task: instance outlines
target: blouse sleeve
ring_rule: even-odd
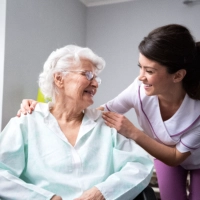
[[[24,118],[23,116],[19,119],[15,118],[11,119],[5,128],[0,134],[0,186],[0,197],[3,199],[21,200],[34,199],[46,200],[51,198],[54,194],[35,185],[24,182],[20,177],[20,176],[25,168],[26,164],[26,151],[27,147],[26,138],[24,133],[26,132],[26,127],[19,122]]]
[[[134,141],[130,140],[119,134],[114,134],[113,161],[113,167],[115,172],[111,175],[103,182],[96,186],[102,193],[106,200],[111,200],[115,199],[117,200],[132,199],[136,197],[149,183],[152,175],[153,167],[153,163],[149,155],[138,145]]]

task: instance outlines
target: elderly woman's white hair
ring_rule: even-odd
[[[43,71],[39,76],[39,86],[45,98],[50,98],[54,103],[55,99],[55,96],[57,92],[54,82],[54,74],[56,73],[60,73],[64,75],[65,75],[67,70],[72,68],[75,65],[80,64],[80,59],[86,59],[92,62],[96,68],[94,69],[96,74],[96,75],[102,71],[104,69],[105,65],[105,61],[100,57],[95,54],[91,49],[87,48],[85,48],[73,45],[68,45],[64,47],[52,52],[44,64]]]

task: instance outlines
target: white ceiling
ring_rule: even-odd
[[[135,1],[133,0],[79,0],[87,6],[87,7],[96,6],[108,4],[118,3],[130,1]]]

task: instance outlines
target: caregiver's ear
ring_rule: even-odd
[[[178,70],[176,73],[175,71],[173,79],[174,83],[176,83],[182,81],[186,74],[187,73],[185,69],[180,69],[182,70]]]

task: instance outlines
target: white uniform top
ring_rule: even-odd
[[[160,112],[159,104],[157,96],[147,96],[144,89],[143,84],[136,78],[134,82],[126,89],[115,98],[104,105],[107,110],[123,114],[132,108],[134,108],[136,112],[139,123],[145,133],[159,142],[168,145],[176,145],[176,147],[181,153],[190,151],[191,155],[180,165],[186,169],[200,169],[200,101],[192,99],[186,94],[184,99],[180,107],[176,112],[169,120],[163,121]]]

